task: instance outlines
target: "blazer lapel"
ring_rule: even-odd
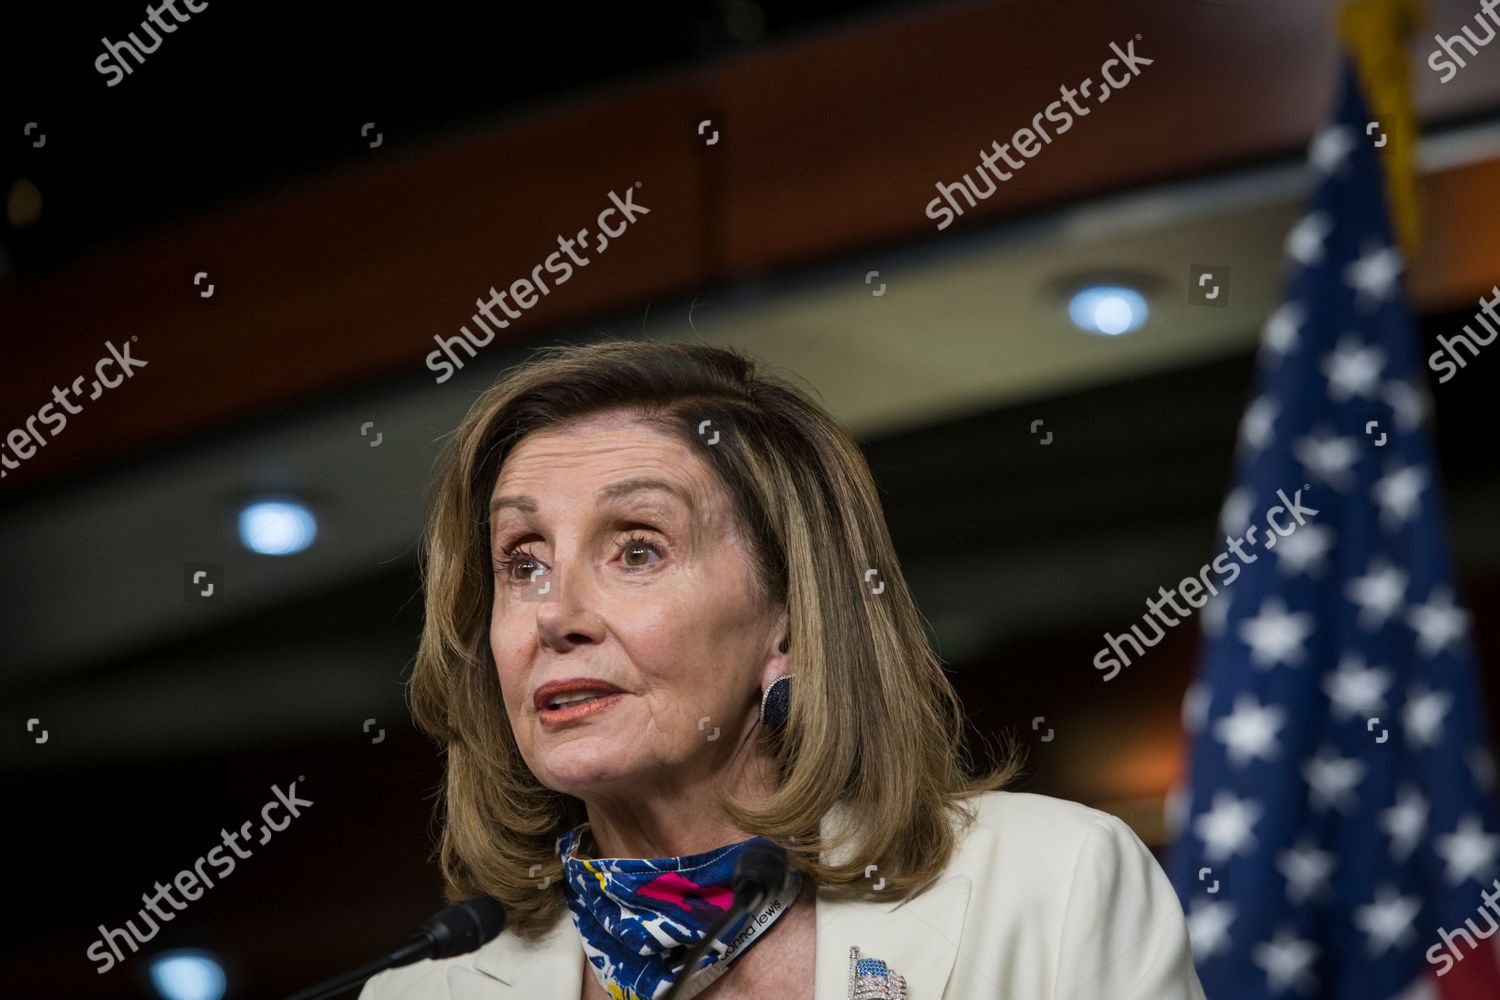
[[[576,928],[568,911],[564,910],[554,925],[535,946],[526,946],[513,934],[502,934],[477,951],[474,960],[474,968],[497,981],[505,990],[497,995],[530,998],[546,996],[577,997],[581,994],[584,956]],[[496,996],[493,983],[484,981],[485,992],[460,991],[458,982],[449,982],[453,1000]]]
[[[963,874],[943,877],[914,898],[901,903],[836,896],[821,887],[817,894],[814,1000],[847,1000],[849,993],[849,946],[859,946],[862,958],[880,959],[906,980],[909,1000],[940,1000],[953,969],[972,887],[971,880]],[[823,822],[825,836],[832,823],[842,822],[843,809]],[[878,867],[870,878],[879,879]]]
[[[940,1000],[954,965],[972,884],[966,875],[946,877],[903,905],[827,898],[819,889],[816,918],[816,946],[814,1000],[844,1000],[848,997],[850,945],[858,945],[862,957],[879,959],[906,979],[910,1000]]]

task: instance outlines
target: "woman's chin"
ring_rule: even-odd
[[[599,744],[594,746],[576,745],[556,748],[545,753],[543,770],[547,779],[544,784],[555,790],[579,797],[586,796],[589,792],[632,782],[635,772],[623,755],[602,741],[579,741]]]

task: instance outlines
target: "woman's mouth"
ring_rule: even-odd
[[[606,694],[587,695],[581,698],[574,696],[559,696],[539,712],[539,719],[543,725],[550,728],[569,724],[583,720],[604,711],[624,697],[623,691]]]

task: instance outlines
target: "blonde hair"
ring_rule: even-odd
[[[703,456],[726,492],[743,537],[752,541],[756,586],[787,613],[793,697],[781,738],[765,742],[780,784],[773,795],[751,804],[719,792],[724,815],[735,827],[787,847],[793,867],[819,886],[868,891],[865,866],[877,863],[890,895],[916,892],[943,872],[970,813],[960,803],[1008,783],[1019,766],[1012,755],[977,777],[967,757],[962,706],[929,643],[893,550],[871,472],[858,446],[829,413],[785,380],[757,372],[755,363],[736,351],[697,344],[612,340],[581,346],[553,346],[511,369],[478,398],[450,440],[429,498],[422,559],[426,617],[408,692],[414,717],[446,750],[446,783],[439,803],[441,864],[450,900],[489,893],[506,906],[509,930],[534,940],[566,910],[555,839],[587,818],[580,799],[543,787],[523,762],[507,719],[488,635],[494,590],[486,508],[507,453],[528,433],[598,413],[623,410],[670,432]],[[820,821],[838,803],[851,821],[822,839]],[[698,432],[706,420],[719,439],[709,448]],[[865,575],[874,568],[885,587],[875,596]]]

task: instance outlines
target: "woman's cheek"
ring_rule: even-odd
[[[492,655],[495,661],[503,700],[508,710],[514,715],[519,708],[519,699],[524,686],[524,677],[518,676],[517,661],[506,642],[504,632],[497,624],[492,626],[490,637]]]

